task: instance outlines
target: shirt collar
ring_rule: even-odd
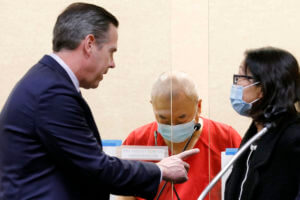
[[[77,78],[73,72],[67,64],[57,55],[53,53],[52,53],[48,56],[51,56],[54,60],[58,62],[62,68],[66,71],[73,83],[73,84],[78,92],[80,92],[79,82]]]

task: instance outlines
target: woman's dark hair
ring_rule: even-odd
[[[253,104],[253,106],[250,112],[250,116],[256,121],[261,122],[265,122],[272,121],[283,113],[296,114],[297,112],[295,106],[299,106],[300,94],[300,80],[299,67],[296,59],[292,54],[284,50],[272,47],[266,47],[252,50],[245,51],[245,74],[250,71],[256,82],[257,81],[261,83],[257,85],[262,87],[263,96],[260,100]]]

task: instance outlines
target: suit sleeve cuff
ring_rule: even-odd
[[[158,165],[157,165],[159,168],[161,173],[160,174],[160,183],[162,181],[163,173],[163,172],[162,168]]]

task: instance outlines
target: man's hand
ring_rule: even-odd
[[[192,150],[185,151],[179,154],[168,157],[164,159],[157,163],[157,164],[160,168],[162,172],[162,176],[163,180],[170,181],[176,183],[181,183],[187,181],[188,179],[187,173],[189,169],[190,165],[182,160],[197,153],[201,150],[197,149],[190,149]]]

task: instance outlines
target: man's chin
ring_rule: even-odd
[[[84,84],[83,84],[79,86],[85,89],[94,89],[98,87],[100,82],[103,80],[103,77],[99,78],[99,79],[92,82],[87,82]]]
[[[99,85],[100,81],[90,86],[89,89],[96,89]]]
[[[82,86],[81,87],[85,89],[96,89],[99,85],[100,81],[92,85],[88,85]]]
[[[97,88],[102,80],[103,78],[100,79],[100,80],[94,83],[91,87],[93,89]]]

